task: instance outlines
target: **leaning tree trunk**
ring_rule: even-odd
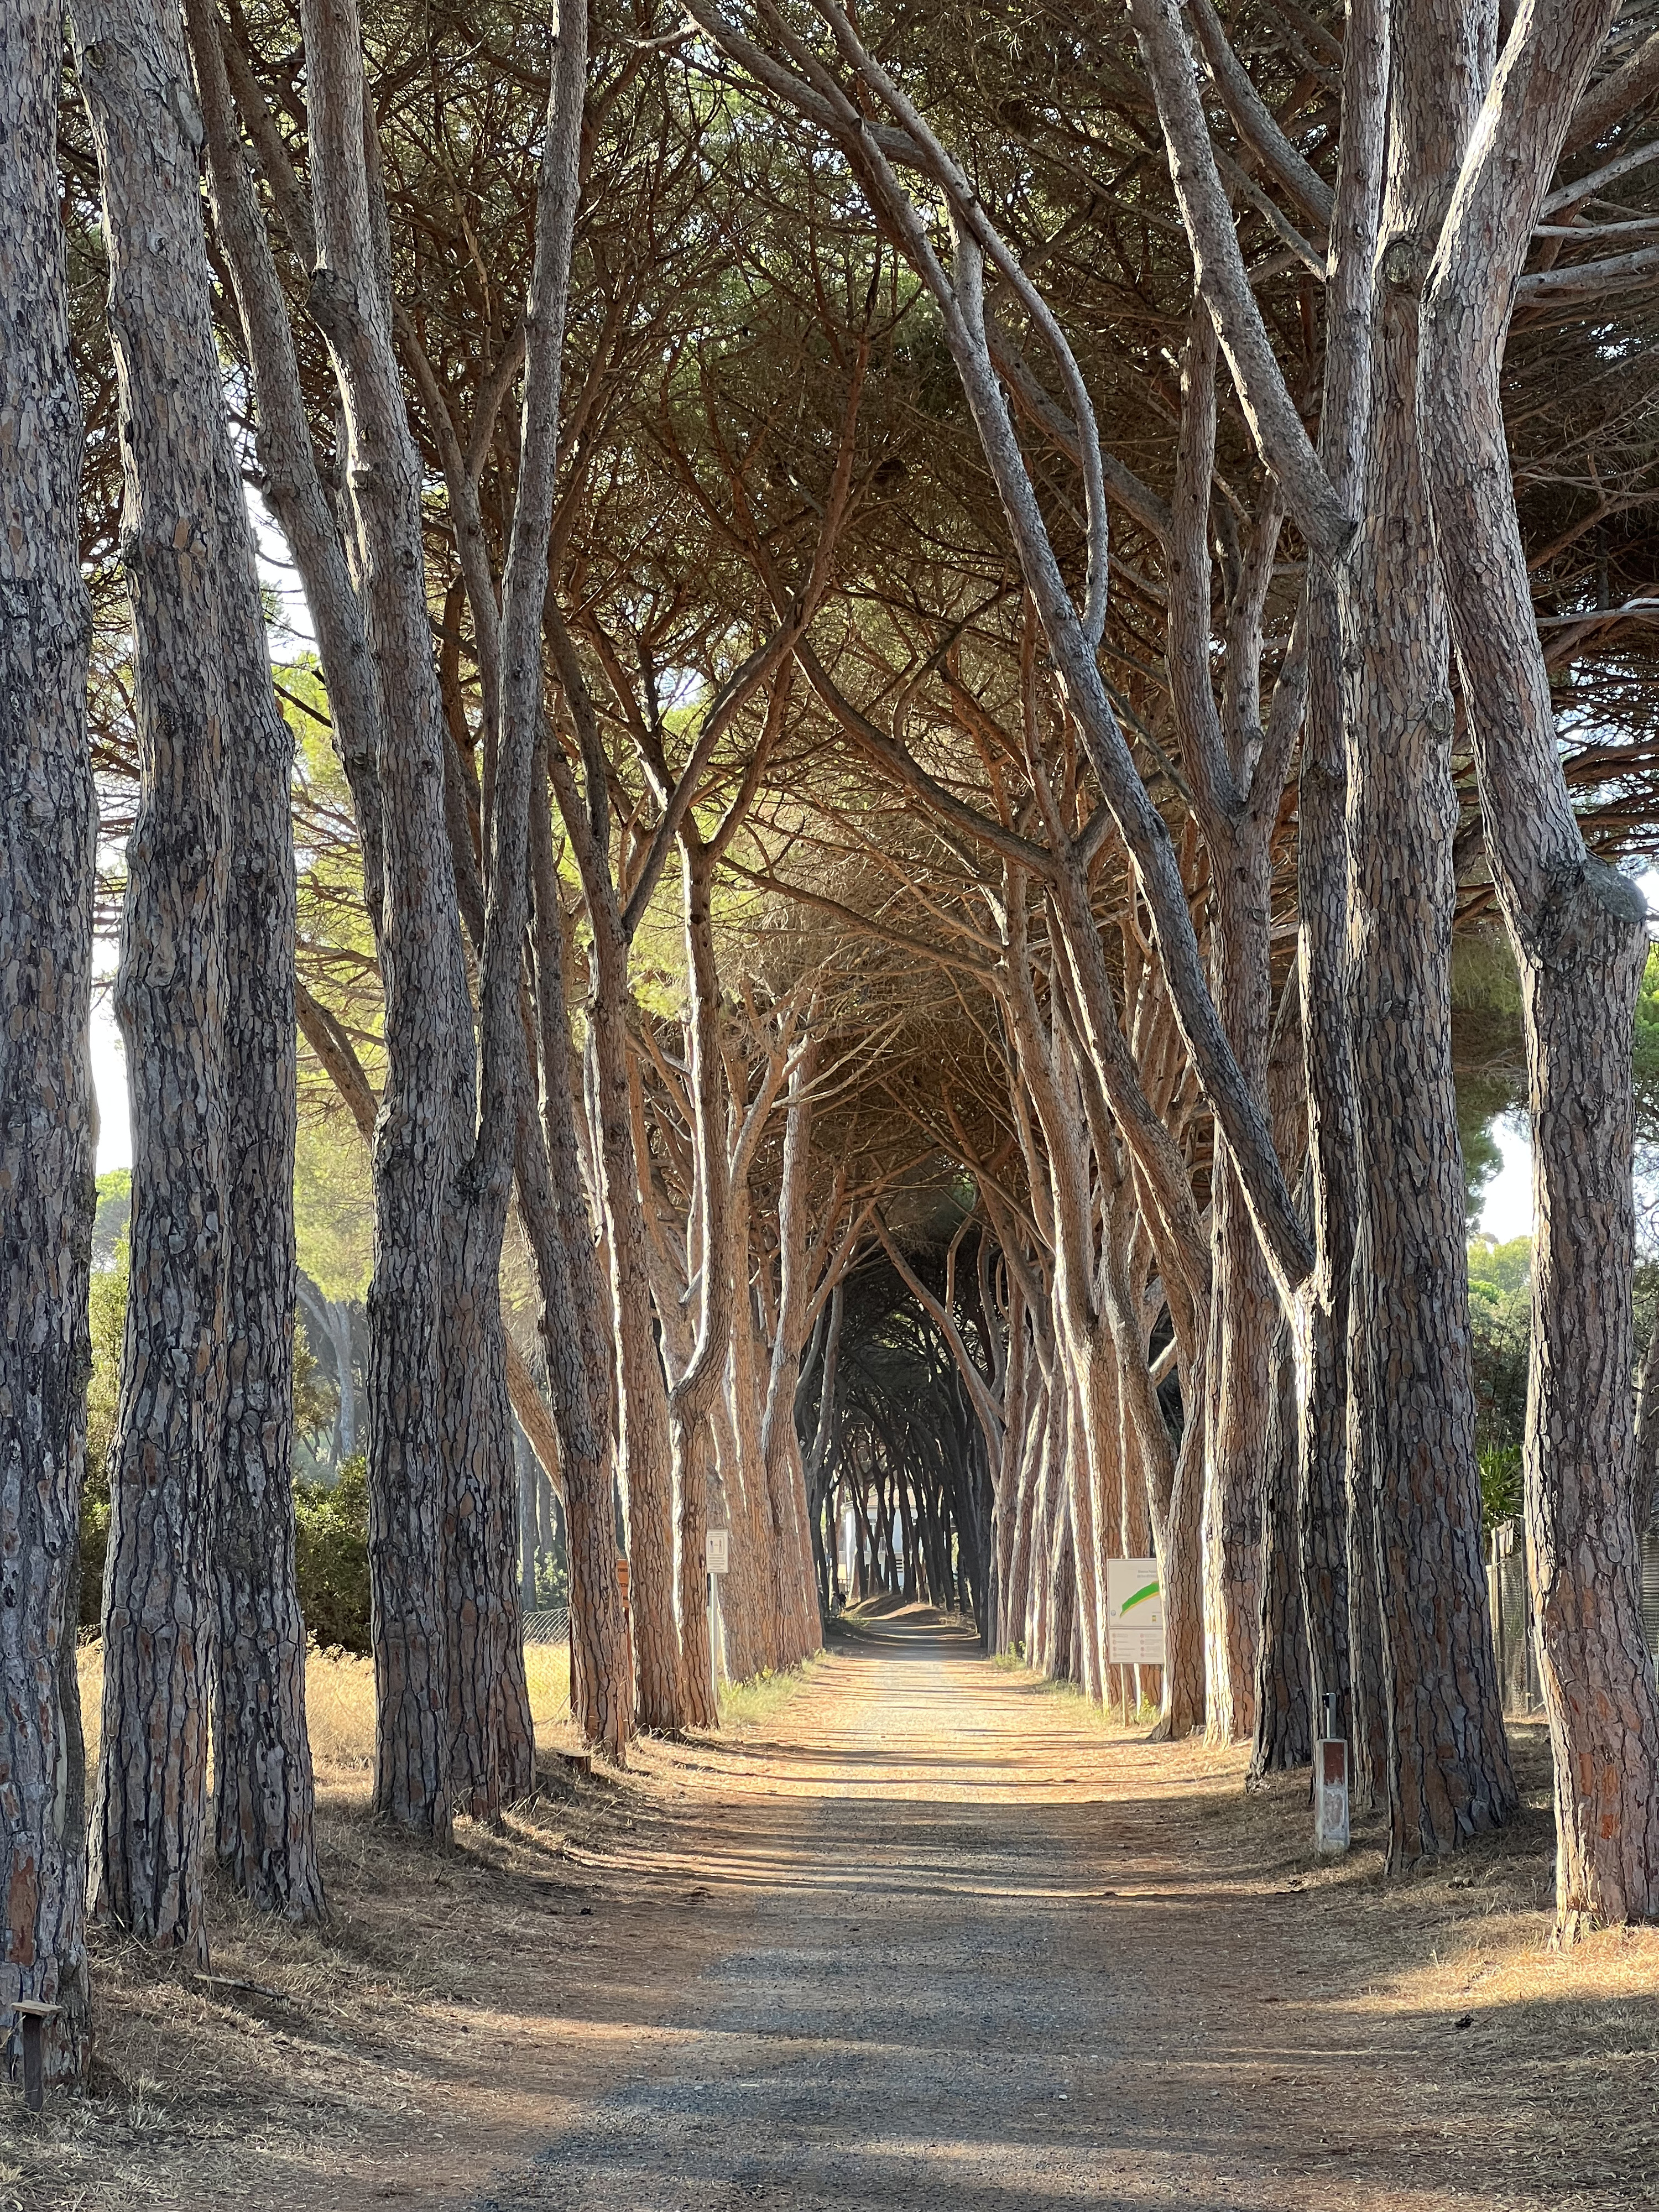
[[[76,58],[99,161],[110,271],[109,314],[120,386],[125,490],[122,546],[133,614],[140,797],[131,838],[117,1005],[126,1044],[134,1147],[131,1284],[111,1472],[112,1516],[103,1607],[103,1726],[91,1837],[94,1911],[142,1939],[205,1954],[202,1899],[210,1674],[216,1632],[212,1550],[224,1443],[227,1151],[222,1070],[228,847],[224,749],[230,729],[221,623],[221,516],[240,491],[232,470],[209,301],[187,67],[172,22],[114,0],[81,0],[70,9]]]
[[[1534,1147],[1533,1334],[1525,1449],[1527,1548],[1540,1665],[1555,1762],[1558,1937],[1568,1942],[1585,1925],[1659,1915],[1659,1698],[1642,1629],[1636,1457],[1631,1414],[1632,1139],[1631,1028],[1645,948],[1640,893],[1586,851],[1562,772],[1548,674],[1539,642],[1514,496],[1499,380],[1511,300],[1577,97],[1615,14],[1611,0],[1540,0],[1512,35],[1431,274],[1417,407],[1495,881],[1522,974]]]
[[[7,1011],[0,1029],[0,1185],[6,1192],[6,1232],[0,1243],[0,1536],[5,1629],[0,1638],[0,1762],[8,1778],[6,1820],[0,1833],[0,1888],[6,1899],[0,2010],[22,1996],[57,2006],[46,2039],[48,2082],[78,2081],[91,2056],[84,1918],[86,1838],[76,1645],[94,1166],[93,1100],[87,1051],[96,819],[86,718],[87,653],[90,619],[76,545],[82,422],[69,344],[56,142],[64,34],[60,0],[22,0],[0,16],[0,962]]]

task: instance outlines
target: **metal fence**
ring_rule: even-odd
[[[1523,1716],[1540,1710],[1541,1692],[1534,1634],[1522,1527],[1517,1519],[1494,1527],[1488,1535],[1486,1550],[1488,1592],[1496,1656],[1506,1713]],[[1659,1529],[1651,1529],[1644,1536],[1642,1550],[1642,1602],[1645,1636],[1650,1654],[1659,1670]]]
[[[553,1644],[563,1641],[568,1637],[569,1615],[568,1607],[562,1607],[556,1609],[530,1613],[523,1619],[523,1638],[526,1644]]]

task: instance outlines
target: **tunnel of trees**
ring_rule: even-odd
[[[537,1786],[520,1624],[562,1562],[576,1725],[617,1761],[636,1732],[717,1726],[713,1682],[802,1662],[842,1604],[890,1596],[962,1610],[991,1651],[1293,1767],[1331,1694],[1397,1871],[1464,1848],[1516,1811],[1482,1558],[1484,1481],[1522,1493],[1538,1667],[1555,1756],[1559,1933],[1659,1914],[1659,1711],[1639,1587],[1659,1444],[1659,1332],[1636,1336],[1638,1144],[1651,1145],[1658,1019],[1638,878],[1655,852],[1659,24],[1646,0],[1138,0],[1061,9],[562,0],[556,9],[312,0],[12,0],[0,13],[0,1666],[5,2000],[49,2002],[53,2078],[88,2063],[86,1913],[161,1949],[204,1946],[204,1865],[294,1922],[324,1914],[303,1694],[319,1516],[359,1452],[377,1816],[438,1841]],[[114,943],[133,1142],[118,1308],[98,1258],[88,1010]],[[1468,1217],[1501,1112],[1527,1117],[1536,1212],[1530,1252],[1469,1279]],[[1115,1669],[1103,1632],[1104,1561],[1155,1555],[1166,1603],[1166,1665]],[[103,1646],[101,1748],[85,1783],[74,1644],[83,1617]],[[730,1532],[718,1655],[703,1598],[708,1529]]]

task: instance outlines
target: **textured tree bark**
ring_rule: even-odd
[[[690,994],[689,1054],[700,1251],[686,1257],[700,1281],[696,1344],[669,1396],[679,1493],[680,1611],[684,1659],[683,1695],[687,1719],[693,1726],[719,1726],[706,1603],[706,1537],[715,1466],[710,1415],[723,1383],[730,1341],[733,1299],[729,1184],[719,1022],[719,993],[710,902],[714,854],[689,821],[682,832],[684,927]]]
[[[206,1955],[202,1899],[210,1673],[216,1631],[212,1553],[224,1442],[227,1158],[223,1065],[228,823],[224,776],[229,709],[221,623],[221,517],[236,498],[214,343],[194,150],[200,131],[177,33],[144,8],[89,0],[70,11],[76,64],[98,155],[110,264],[109,318],[123,398],[123,554],[133,614],[141,797],[131,840],[117,1006],[126,1043],[134,1150],[131,1271],[111,1478],[112,1516],[103,1613],[103,1725],[90,1850],[94,1911],[141,1939]]]
[[[590,1000],[590,1040],[609,1239],[630,1558],[629,1600],[634,1632],[639,1724],[647,1729],[676,1732],[685,1724],[684,1670],[676,1610],[676,1534],[666,1382],[657,1346],[629,1106],[625,1012],[628,998],[627,947],[613,894],[589,905],[594,935],[594,981]]]
[[[1347,1002],[1346,743],[1343,722],[1340,601],[1347,583],[1325,562],[1310,577],[1309,688],[1298,784],[1297,837],[1298,982],[1306,1095],[1308,1208],[1316,1263],[1292,1309],[1297,1378],[1302,1601],[1309,1641],[1313,1713],[1322,1717],[1326,1694],[1334,1692],[1355,1752],[1352,1779],[1357,1804],[1382,1771],[1361,1755],[1350,1650],[1350,1578],[1375,1582],[1367,1521],[1362,1565],[1349,1547],[1348,1383],[1349,1304],[1357,1218],[1355,1106]],[[1326,291],[1326,353],[1321,408],[1319,452],[1346,512],[1358,510],[1368,441],[1374,321],[1374,260],[1382,195],[1389,88],[1387,0],[1352,0],[1345,34],[1343,92]]]
[[[343,402],[347,483],[366,638],[382,690],[379,769],[384,843],[385,896],[380,943],[387,1070],[374,1151],[375,1264],[369,1294],[369,1543],[377,1711],[374,1807],[396,1824],[441,1838],[449,1833],[449,1682],[445,1613],[443,1386],[444,1213],[456,1164],[458,1101],[470,1091],[471,1016],[444,802],[446,737],[425,599],[422,517],[422,469],[404,411],[367,161],[362,28],[355,0],[303,0],[317,257],[311,283],[311,311],[327,340]]]
[[[780,1268],[778,1309],[760,1437],[761,1456],[771,1501],[786,1663],[793,1664],[820,1648],[821,1633],[816,1602],[802,1462],[794,1420],[794,1401],[807,1326],[807,1204],[812,1120],[811,1085],[817,1072],[817,1046],[810,1041],[798,1052],[789,1082],[779,1210]]]
[[[1350,1555],[1347,1476],[1349,1299],[1358,1195],[1354,1176],[1354,1103],[1346,1000],[1346,914],[1345,842],[1346,773],[1340,699],[1340,647],[1334,585],[1321,577],[1311,592],[1310,696],[1298,785],[1298,959],[1308,1109],[1307,1191],[1316,1252],[1315,1270],[1297,1296],[1292,1315],[1297,1378],[1300,1576],[1303,1613],[1308,1636],[1312,1710],[1322,1717],[1326,1694],[1335,1692],[1342,1726],[1356,1749],[1351,1784],[1357,1784],[1360,1765],[1350,1654],[1350,1577],[1375,1577],[1368,1546],[1359,1569]]]
[[[1262,1601],[1263,1508],[1268,1478],[1265,1411],[1273,1401],[1270,1346],[1277,1302],[1257,1237],[1243,1201],[1231,1158],[1218,1140],[1213,1176],[1216,1256],[1208,1370],[1213,1379],[1201,1528],[1207,1728],[1214,1740],[1225,1743],[1253,1734],[1255,1724],[1256,1675]]]
[[[1558,1938],[1569,1942],[1584,1926],[1659,1915],[1659,1698],[1642,1629],[1635,1448],[1631,1419],[1631,1023],[1645,950],[1641,895],[1586,851],[1561,769],[1548,675],[1539,643],[1514,496],[1498,380],[1514,289],[1577,96],[1614,17],[1611,0],[1542,0],[1524,12],[1509,41],[1440,240],[1426,296],[1418,414],[1495,880],[1522,975],[1534,1158],[1533,1332],[1525,1451],[1528,1564],[1555,1773]]]
[[[324,1917],[324,1895],[315,1844],[312,1762],[305,1714],[305,1632],[295,1577],[295,1527],[292,1491],[293,1345],[297,1269],[293,1206],[296,1076],[295,984],[295,890],[290,790],[292,741],[272,690],[253,543],[239,477],[228,467],[222,479],[218,570],[224,622],[221,635],[227,703],[240,741],[226,784],[230,820],[225,1029],[228,1264],[225,1322],[228,1391],[214,1558],[218,1634],[211,1716],[216,1856],[255,1907],[300,1923]],[[342,1378],[342,1401],[351,1389],[349,1365]]]
[[[529,828],[533,904],[532,932],[542,1128],[523,1127],[517,1156],[520,1205],[536,1257],[541,1299],[540,1334],[560,1443],[565,1500],[573,1654],[572,1710],[586,1737],[620,1761],[633,1729],[634,1700],[625,1615],[616,1577],[618,1536],[610,1372],[600,1330],[610,1307],[584,1194],[562,966],[562,933],[544,767],[538,753]]]
[[[77,557],[82,415],[70,350],[57,148],[64,36],[62,0],[26,0],[0,14],[0,971],[8,1014],[0,1027],[0,1188],[5,1189],[6,1229],[0,1243],[0,1749],[9,1804],[0,1844],[0,1892],[6,1899],[0,2009],[25,1996],[58,2007],[46,2030],[46,2081],[80,2081],[91,2057],[84,1918],[86,1849],[79,1697],[75,1661],[88,1345],[87,1309],[94,1170],[94,1112],[87,1049],[96,819],[85,709],[90,611]]]
[[[755,1671],[784,1664],[783,1579],[787,1570],[775,1518],[763,1438],[763,1408],[751,1285],[750,1196],[746,1175],[733,1177],[731,1194],[732,1239],[736,1278],[728,1381],[738,1457],[747,1498],[753,1553],[752,1654]]]
[[[1345,611],[1349,848],[1350,1011],[1362,1216],[1349,1314],[1351,1368],[1365,1364],[1370,1420],[1350,1425],[1350,1446],[1371,1495],[1389,1737],[1390,1864],[1401,1868],[1438,1855],[1509,1817],[1515,1805],[1486,1603],[1467,1310],[1464,1193],[1457,1151],[1450,1046],[1449,957],[1455,893],[1447,623],[1419,460],[1415,413],[1420,289],[1431,244],[1490,68],[1492,21],[1475,8],[1456,26],[1409,7],[1395,19],[1389,166],[1382,214],[1367,493]]]
[[[527,1138],[528,1066],[523,1006],[523,957],[530,913],[531,823],[544,720],[542,630],[554,496],[562,374],[586,65],[586,9],[579,4],[559,19],[538,197],[534,259],[525,309],[525,374],[518,488],[504,571],[500,627],[488,572],[469,581],[486,678],[486,757],[496,756],[484,808],[489,870],[482,929],[477,1128],[452,1200],[444,1321],[447,1510],[444,1546],[448,1598],[451,1793],[474,1818],[490,1819],[534,1790],[534,1746],[515,1582],[518,1531],[500,1284],[501,1249],[515,1162]],[[452,473],[452,498],[464,510],[476,505]]]
[[[1297,1395],[1289,1322],[1279,1328],[1271,1362],[1271,1396],[1267,1411],[1267,1474],[1261,1588],[1261,1608],[1256,1661],[1255,1730],[1249,1770],[1251,1778],[1310,1763],[1317,1717],[1311,1708],[1309,1646],[1303,1612],[1298,1534]]]

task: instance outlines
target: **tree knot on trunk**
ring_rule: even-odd
[[[319,263],[310,272],[307,304],[312,317],[325,334],[338,342],[359,328],[362,321],[356,287],[349,277],[326,264]]]
[[[1622,942],[1632,962],[1644,952],[1647,902],[1639,888],[1618,869],[1589,854],[1576,863],[1556,872],[1534,917],[1531,935],[1534,957],[1542,965],[1559,970],[1604,966],[1610,951]]]
[[[1388,240],[1380,252],[1378,267],[1384,283],[1395,291],[1421,296],[1430,266],[1429,257],[1416,239],[1402,233]]]

